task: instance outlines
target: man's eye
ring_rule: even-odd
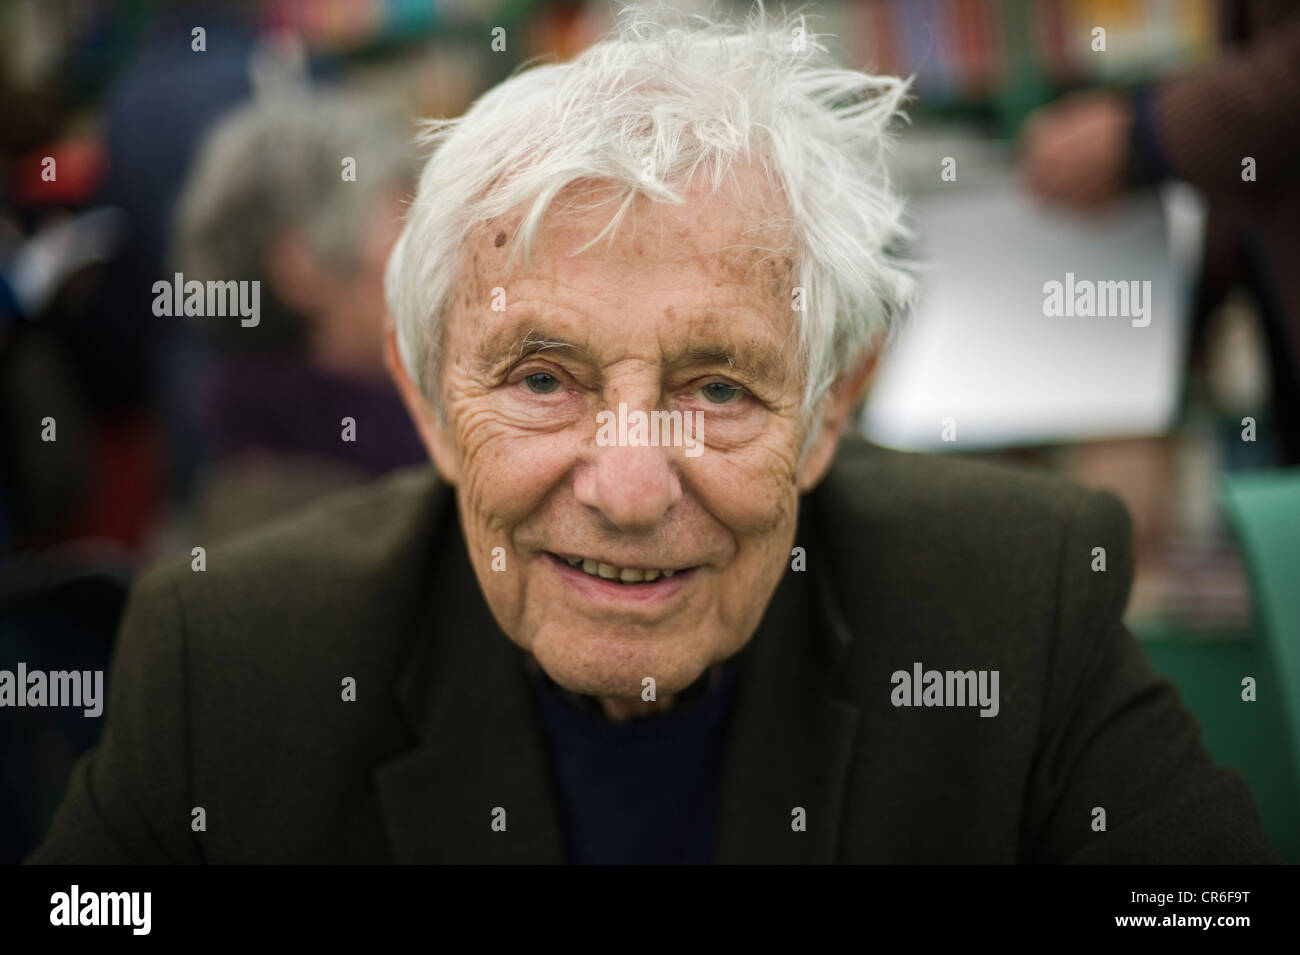
[[[527,389],[536,394],[551,394],[560,386],[560,380],[555,376],[548,373],[538,372],[529,375],[522,379]]]
[[[704,386],[701,391],[709,402],[716,404],[725,404],[733,401],[742,393],[742,389],[738,386],[728,384],[724,382],[713,382]]]

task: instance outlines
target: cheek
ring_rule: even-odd
[[[477,517],[478,523],[494,531],[501,531],[514,526],[534,512],[548,493],[563,480],[575,461],[577,452],[574,436],[562,432],[543,434],[521,434],[492,413],[485,411],[460,417],[456,435],[462,466],[461,494],[469,511]]]
[[[738,634],[751,633],[758,623],[767,599],[756,602],[755,595],[770,596],[787,569],[797,523],[798,499],[789,456],[770,450],[762,454],[752,454],[737,460],[720,460],[700,494],[708,494],[707,508],[731,531],[736,549],[731,565],[719,579],[718,610],[725,629]]]
[[[765,439],[727,453],[706,449],[699,458],[688,466],[687,477],[691,487],[703,504],[722,524],[730,529],[741,547],[783,536],[783,528],[793,523],[797,501],[795,478],[796,453],[793,440],[785,441],[780,434],[769,434]]]

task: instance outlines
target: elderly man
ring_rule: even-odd
[[[886,129],[906,90],[901,82],[833,68],[799,23],[689,26],[665,13],[629,12],[613,35],[571,63],[524,71],[485,96],[461,119],[432,126],[433,153],[388,270],[389,364],[434,463],[211,549],[201,573],[188,560],[152,571],[138,584],[121,634],[103,743],[77,766],[68,797],[35,861],[489,861],[598,862],[1271,861],[1274,857],[1241,779],[1212,765],[1172,686],[1158,679],[1121,622],[1130,576],[1128,516],[1114,498],[1043,476],[878,448],[843,434],[879,341],[906,304],[911,282],[895,258],[901,208],[880,163]]]

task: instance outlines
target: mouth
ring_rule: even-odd
[[[693,569],[661,568],[628,568],[605,563],[589,557],[567,556],[549,554],[551,556],[563,561],[570,566],[594,577],[626,585],[633,585],[653,582],[661,577],[672,578],[678,573]]]
[[[628,600],[656,600],[669,598],[683,590],[696,574],[698,567],[674,568],[625,567],[606,563],[593,558],[576,555],[562,555],[545,551],[545,556],[566,580],[584,594],[599,599]]]

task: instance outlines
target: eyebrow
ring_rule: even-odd
[[[670,371],[702,365],[726,365],[731,372],[753,381],[779,378],[782,374],[781,353],[760,346],[725,343],[693,344],[665,357],[664,366]],[[586,345],[543,334],[535,327],[530,326],[520,332],[489,337],[480,352],[479,368],[484,375],[490,374],[505,365],[512,365],[529,356],[547,351],[561,351],[593,365],[598,364],[595,354]]]
[[[548,350],[561,350],[594,363],[595,355],[585,346],[559,338],[553,338],[543,335],[534,327],[530,327],[514,335],[496,334],[484,341],[479,353],[478,363],[481,374],[489,374],[504,365],[511,365],[526,357]]]
[[[715,345],[694,345],[677,354],[668,356],[665,365],[670,369],[702,365],[725,364],[732,371],[751,380],[762,380],[780,377],[781,369],[780,353],[759,346],[726,344]]]

